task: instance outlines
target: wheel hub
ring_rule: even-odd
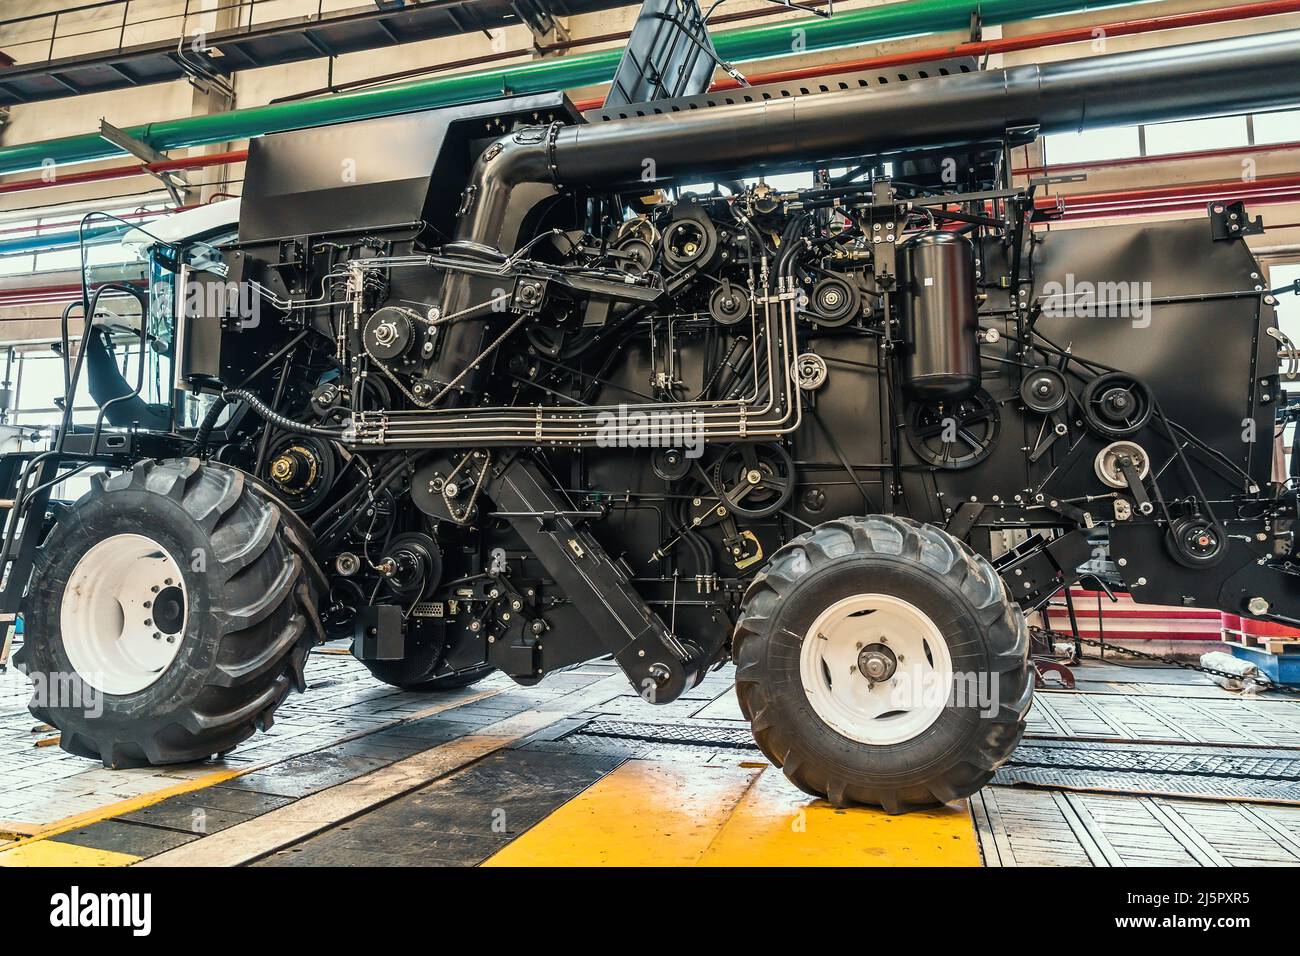
[[[140,692],[158,681],[179,655],[188,618],[187,589],[178,563],[161,543],[145,535],[129,533],[110,536],[93,545],[72,568],[60,605],[60,624],[64,650],[79,679],[107,694],[126,695]]]
[[[175,585],[162,588],[152,602],[152,620],[157,631],[167,635],[175,635],[181,630],[185,617],[185,599],[183,590]]]
[[[873,643],[862,648],[858,656],[857,671],[873,683],[885,681],[892,679],[897,669],[897,658],[893,651],[885,644]]]
[[[929,615],[906,600],[886,594],[864,593],[839,600],[817,616],[806,633],[800,649],[800,678],[806,698],[815,714],[834,731],[852,740],[873,746],[885,746],[913,740],[938,720],[948,704],[954,688],[954,668],[946,639]]]

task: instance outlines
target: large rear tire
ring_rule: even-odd
[[[26,640],[16,662],[35,684],[31,713],[60,730],[62,749],[115,767],[190,762],[225,752],[272,723],[273,714],[291,690],[305,690],[304,668],[311,647],[324,639],[316,607],[326,581],[310,554],[311,532],[259,484],[237,469],[192,459],[138,462],[131,471],[95,481],[93,489],[61,516],[39,550],[23,613]]]
[[[894,516],[831,520],[780,548],[747,590],[733,641],[738,699],[761,750],[796,786],[837,806],[874,805],[893,813],[938,805],[970,795],[984,785],[1018,745],[1032,697],[1027,628],[1022,613],[989,562],[940,529]]]

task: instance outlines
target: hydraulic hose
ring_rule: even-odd
[[[329,428],[298,422],[288,418],[275,411],[254,393],[245,389],[230,388],[222,392],[221,398],[228,403],[233,399],[243,400],[268,423],[288,432],[304,435],[333,439],[342,439],[348,427]]]

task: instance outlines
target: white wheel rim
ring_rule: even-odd
[[[116,534],[92,546],[73,568],[61,604],[61,629],[65,653],[80,679],[106,694],[123,695],[136,693],[154,684],[175,659],[180,650],[188,617],[188,593],[178,564],[159,542],[140,534]]]
[[[930,617],[909,602],[884,594],[861,594],[838,601],[814,620],[803,641],[800,654],[800,676],[810,706],[827,725],[844,736],[861,743],[882,746],[909,741],[930,728],[948,704],[953,682],[953,668],[947,643]],[[864,664],[875,677],[863,672]]]

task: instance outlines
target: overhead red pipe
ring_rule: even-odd
[[[1041,196],[1035,199],[1035,209],[1045,213],[1059,211],[1062,220],[1089,219],[1203,210],[1209,202],[1243,200],[1252,205],[1266,205],[1300,202],[1300,174],[1265,178],[1249,182],[1232,180],[1117,191]]]
[[[128,213],[117,215],[113,218],[103,218],[96,221],[96,225],[112,225],[117,219],[136,220],[173,214],[196,208],[198,204],[191,204],[164,210],[153,210]],[[0,236],[18,235],[42,230],[75,229],[78,225],[79,220],[73,219],[62,223],[50,223],[7,228],[0,228]]]
[[[1050,164],[1046,166],[1023,167],[1013,170],[1016,175],[1039,175],[1045,173],[1066,173],[1077,171],[1143,166],[1164,163],[1238,156],[1256,156],[1262,154],[1300,149],[1300,141],[1288,141],[1273,144],[1232,147],[1155,155],[1137,156],[1103,161]]]
[[[1068,194],[1063,197],[1066,201],[1086,201],[1090,204],[1113,202],[1137,202],[1204,194],[1212,198],[1219,196],[1226,198],[1258,192],[1262,193],[1283,188],[1292,188],[1300,186],[1300,175],[1287,175],[1262,178],[1250,181],[1234,180],[1199,183],[1192,183],[1105,192]],[[1043,196],[1036,199],[1036,205],[1052,205],[1055,197]]]
[[[0,307],[58,303],[80,297],[82,289],[78,283],[34,287],[8,291],[0,291]],[[142,280],[125,280],[126,284],[142,287],[148,284]]]
[[[67,174],[59,173],[56,168],[54,177],[43,177],[0,183],[0,194],[13,193],[56,186],[81,184],[133,177],[138,175],[195,169],[240,162],[247,160],[248,150],[237,150],[218,154],[172,159],[152,164],[138,164],[118,166]]]

